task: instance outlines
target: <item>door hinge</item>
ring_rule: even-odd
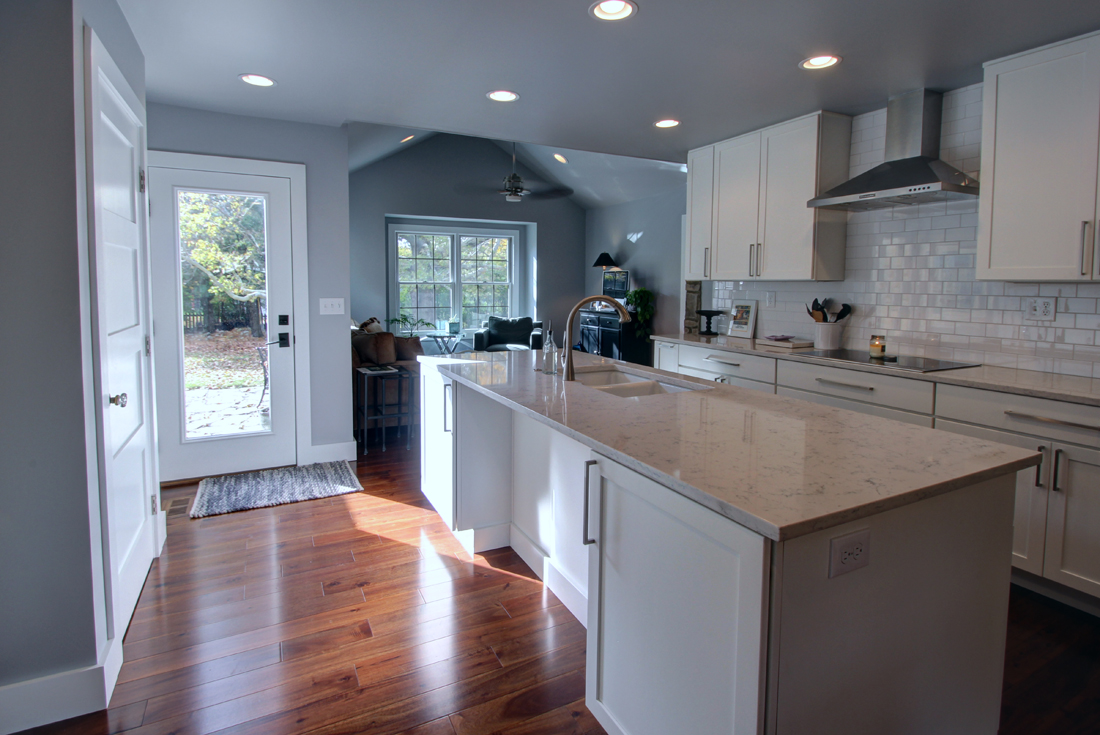
[[[147,357],[151,356],[151,341],[150,336],[146,335],[145,338],[145,354]]]
[[[146,190],[146,176],[145,172],[143,168],[139,168],[139,192],[143,194]]]
[[[151,511],[152,515],[156,515],[158,511],[158,505],[157,498],[155,495],[151,497]]]

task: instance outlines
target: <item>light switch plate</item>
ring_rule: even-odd
[[[1025,314],[1024,318],[1028,320],[1049,321],[1055,320],[1056,316],[1056,299],[1052,298],[1048,298],[1038,297],[1025,299]]]
[[[869,565],[870,552],[870,532],[868,528],[849,534],[831,539],[830,544],[830,554],[829,579]]]
[[[321,315],[343,315],[345,311],[343,298],[321,298],[319,301]]]

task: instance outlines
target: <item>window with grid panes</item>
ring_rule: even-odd
[[[490,315],[508,318],[511,314],[513,237],[507,236],[425,233],[397,231],[396,237],[398,309],[412,319],[421,319],[441,327],[458,309],[463,329],[478,329]]]

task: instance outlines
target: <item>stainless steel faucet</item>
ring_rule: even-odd
[[[572,350],[572,333],[575,316],[583,306],[600,301],[607,303],[614,307],[618,314],[620,323],[631,322],[631,316],[624,306],[617,301],[609,297],[601,295],[596,295],[583,298],[574,306],[568,317],[564,336],[565,344],[565,369],[564,380],[569,381],[575,380]]]

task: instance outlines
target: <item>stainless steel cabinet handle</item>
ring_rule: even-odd
[[[1037,447],[1037,449],[1043,457],[1040,462],[1036,467],[1034,486],[1042,488],[1041,478],[1042,466],[1045,459],[1045,446],[1041,445]]]
[[[748,274],[750,277],[754,275],[753,271],[754,265],[754,250],[755,244],[750,242],[749,247],[749,265]]]
[[[874,390],[874,388],[870,386],[866,386],[841,382],[818,377],[814,379],[820,383],[824,384],[869,391],[869,392]]]
[[[1009,410],[1005,410],[1004,415],[1014,418],[1028,420],[1068,427],[1100,432],[1100,426],[1091,425],[1072,422],[1059,419],[1028,414]]]
[[[710,248],[704,248],[704,256],[703,273],[704,277],[709,277],[709,252]]]
[[[449,429],[448,415],[449,417],[448,406],[452,403],[448,394],[453,393],[452,384],[446,381],[443,385],[443,432],[451,432],[453,427]]]
[[[734,367],[740,367],[741,364],[722,359],[721,357],[713,355],[708,355],[705,359],[714,361],[726,365]]]
[[[109,399],[109,403],[113,405],[117,405],[118,407],[123,408],[127,406],[128,401],[128,397],[126,393],[122,393],[116,396],[111,396]]]
[[[1087,220],[1082,221],[1081,234],[1081,275],[1088,275],[1090,270],[1086,262],[1088,251],[1089,250],[1087,246],[1088,242],[1087,233],[1091,221]]]
[[[591,539],[588,534],[589,526],[589,508],[590,498],[589,494],[590,474],[590,468],[599,463],[595,460],[589,460],[585,462],[584,473],[584,496],[582,541],[584,545],[590,545],[595,543],[595,539]]]
[[[1056,449],[1054,453],[1053,462],[1051,489],[1054,491],[1059,491],[1058,482],[1060,459],[1063,449]]]

